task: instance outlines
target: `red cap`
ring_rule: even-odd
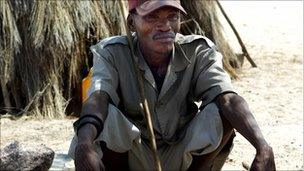
[[[176,8],[183,12],[185,14],[187,14],[183,7],[181,5],[179,0],[128,0],[129,12],[133,10],[134,9],[136,9],[137,13],[140,15],[144,16],[148,14],[153,11],[165,6],[168,6]]]

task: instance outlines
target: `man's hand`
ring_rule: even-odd
[[[265,170],[269,171],[273,171],[275,170],[275,166],[274,155],[271,147],[270,146],[266,146],[258,150],[254,160],[251,166],[250,170],[253,171],[265,171]]]
[[[83,143],[81,144],[77,144],[75,151],[75,164],[76,170],[82,171],[86,170],[95,171],[104,171],[105,169],[103,164],[99,156],[94,150],[92,145],[91,144]]]
[[[91,124],[85,124],[78,132],[78,141],[77,145],[75,149],[75,164],[76,170],[82,171],[86,170],[90,170],[95,171],[105,170],[104,166],[97,152],[96,153],[93,147],[93,140],[97,132],[95,127]]]

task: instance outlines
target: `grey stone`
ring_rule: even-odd
[[[68,156],[68,154],[62,153],[56,153],[51,167],[50,170],[55,171],[73,171],[75,170],[74,161],[71,157]]]
[[[48,170],[51,166],[52,162],[54,158],[54,151],[51,149],[42,144],[38,145],[37,144],[33,145],[19,143],[18,141],[14,141],[0,150],[0,170],[32,170],[41,171]]]

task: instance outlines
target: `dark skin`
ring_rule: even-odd
[[[139,38],[140,49],[148,64],[159,69],[159,72],[166,72],[168,59],[173,48],[174,37],[180,28],[180,12],[174,8],[165,7],[160,9],[156,10],[145,16],[134,14],[129,15],[128,19],[128,23],[131,29],[136,32]],[[273,151],[264,138],[247,104],[243,98],[236,94],[232,93],[226,93],[218,96],[215,100],[215,102],[219,109],[224,120],[241,134],[253,145],[256,150],[256,154],[251,166],[251,170],[275,170],[275,165]],[[78,133],[78,142],[75,153],[75,165],[77,170],[104,170],[103,162],[100,160],[97,154],[93,149],[92,144],[97,132],[94,126],[90,124],[87,124],[80,129]],[[106,92],[99,91],[95,91],[83,105],[82,115],[90,114],[94,114],[99,117],[104,121],[108,114],[107,110],[109,102],[109,97]],[[213,160],[216,152],[203,156],[197,160],[198,164],[191,168],[194,170],[209,169],[208,162]],[[231,135],[231,131],[226,129],[224,124],[224,140],[228,140],[225,137]]]
[[[104,164],[103,164],[98,155],[94,150],[92,144],[93,146],[93,141],[96,136],[97,132],[96,128],[91,124],[85,124],[78,132],[78,142],[75,151],[75,164],[76,170],[90,170],[94,171],[105,170]],[[92,114],[93,114],[99,117],[103,122],[106,118],[108,111],[107,112],[109,101],[109,96],[104,92],[100,91],[96,91],[89,97],[87,101],[83,104],[82,113],[81,115]]]

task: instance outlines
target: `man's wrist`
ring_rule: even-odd
[[[73,123],[73,126],[75,131],[77,135],[79,134],[79,130],[84,126],[88,125],[92,125],[96,128],[94,129],[95,138],[93,139],[96,139],[99,135],[103,128],[103,121],[97,116],[93,114],[88,114],[81,116],[78,120]],[[89,130],[93,130],[91,129],[86,129]]]
[[[89,123],[87,123],[78,130],[78,144],[93,144],[93,142],[96,136],[97,132],[97,131],[94,125]]]
[[[255,146],[257,153],[260,153],[264,151],[267,151],[271,148],[268,143],[264,140],[264,141],[258,143],[256,147]]]

